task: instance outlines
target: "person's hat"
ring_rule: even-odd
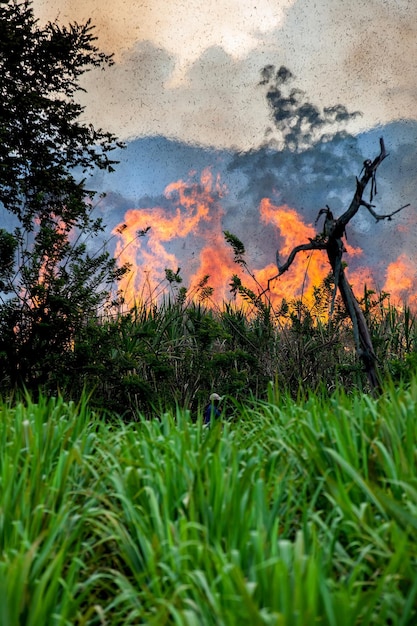
[[[210,401],[218,401],[220,402],[223,398],[216,393],[212,393],[210,396]]]

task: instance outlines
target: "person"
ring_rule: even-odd
[[[209,399],[209,403],[205,406],[203,414],[203,424],[210,424],[211,417],[216,418],[220,417],[221,413],[220,404],[223,398],[216,393],[212,393]]]

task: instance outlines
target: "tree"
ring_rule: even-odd
[[[286,67],[281,66],[278,70],[271,64],[262,69],[260,85],[266,87],[266,96],[274,126],[274,136],[269,144],[278,146],[278,153],[283,153],[285,160],[292,156],[291,166],[301,170],[300,161],[304,154],[308,155],[313,150],[319,150],[322,159],[332,176],[337,172],[337,181],[346,166],[337,149],[333,154],[331,144],[337,145],[349,136],[345,128],[346,124],[360,112],[349,112],[342,104],[321,109],[307,100],[303,91],[291,86],[294,76]],[[376,194],[376,171],[387,155],[383,139],[380,139],[380,154],[373,160],[365,159],[360,175],[356,179],[356,187],[350,206],[337,220],[328,206],[320,210],[318,216],[325,215],[323,230],[308,243],[300,244],[293,249],[285,263],[281,263],[278,251],[277,256],[278,274],[269,279],[267,288],[256,294],[241,285],[235,276],[232,285],[232,292],[238,291],[242,296],[248,298],[258,308],[264,306],[262,298],[270,289],[270,284],[289,269],[297,254],[302,251],[326,250],[333,275],[334,289],[330,312],[331,316],[337,291],[338,289],[347,313],[352,323],[357,355],[362,360],[371,387],[374,391],[380,387],[376,369],[376,358],[365,317],[346,277],[344,265],[342,258],[344,251],[343,238],[347,224],[356,214],[361,206],[366,207],[377,221],[390,218],[409,204],[386,215],[380,215],[375,212],[372,201]],[[370,182],[370,202],[365,201],[363,197],[364,191]]]
[[[266,87],[266,98],[269,106],[279,148],[293,152],[300,152],[320,143],[324,143],[330,140],[346,138],[347,132],[344,127],[351,120],[361,114],[357,111],[349,112],[345,106],[338,104],[321,109],[307,100],[305,92],[300,89],[291,86],[294,76],[288,68],[282,66],[277,70],[274,65],[267,65],[262,69],[260,85]]]
[[[62,26],[55,22],[41,27],[35,19],[31,0],[9,0],[0,4],[0,205],[8,217],[7,228],[0,229],[0,375],[3,383],[34,388],[46,382],[57,367],[65,367],[65,360],[71,353],[75,331],[82,323],[110,300],[113,286],[128,268],[119,268],[104,246],[93,246],[92,242],[104,229],[102,220],[93,217],[94,192],[86,188],[86,177],[97,168],[112,171],[114,163],[108,155],[119,144],[114,136],[80,120],[85,109],[74,98],[81,89],[80,78],[86,71],[112,64],[112,57],[99,52],[91,23]]]
[[[333,274],[334,282],[334,293],[330,313],[331,315],[337,288],[339,291],[344,305],[352,323],[355,342],[358,357],[362,360],[372,390],[378,390],[379,384],[376,368],[376,358],[370,334],[365,317],[346,277],[342,257],[345,250],[342,239],[345,234],[346,226],[362,206],[366,207],[377,221],[385,219],[391,220],[392,216],[408,206],[408,204],[386,215],[377,214],[374,210],[374,206],[371,202],[376,192],[376,171],[387,155],[383,138],[380,138],[380,152],[372,161],[368,159],[364,162],[360,178],[356,178],[356,188],[349,207],[337,220],[328,206],[320,210],[317,219],[324,214],[325,218],[323,230],[307,243],[296,246],[291,252],[286,262],[281,264],[278,251],[277,256],[278,275],[268,280],[268,290],[271,282],[277,278],[289,269],[297,254],[302,251],[326,250]],[[370,181],[371,183],[370,202],[364,201],[363,196],[364,192]]]
[[[324,230],[308,243],[301,244],[293,249],[285,263],[281,264],[278,251],[277,256],[278,275],[268,281],[268,291],[271,282],[288,270],[299,251],[326,250],[334,279],[334,291],[330,314],[331,316],[337,290],[339,290],[343,303],[352,323],[357,354],[363,363],[372,389],[377,389],[379,384],[376,368],[376,358],[365,317],[355,297],[346,277],[342,257],[345,249],[342,240],[348,222],[354,217],[361,206],[365,206],[377,220],[389,219],[403,207],[387,215],[378,215],[373,209],[372,201],[376,193],[376,171],[387,155],[383,139],[380,139],[380,154],[372,161],[368,159],[364,162],[360,177],[356,179],[356,189],[349,207],[339,218],[335,219],[329,207],[320,210],[318,216],[325,215]],[[327,143],[335,138],[346,138],[346,131],[343,127],[351,119],[357,116],[360,112],[349,112],[342,104],[321,109],[306,100],[304,92],[291,87],[293,75],[287,68],[281,67],[277,70],[271,64],[262,70],[261,84],[267,86],[266,96],[271,112],[271,116],[282,146],[290,152],[298,153]],[[341,162],[339,157],[328,154],[327,160],[331,169],[340,168]],[[371,182],[370,203],[363,199],[364,190]]]

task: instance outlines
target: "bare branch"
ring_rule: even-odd
[[[367,160],[364,163],[362,178],[356,180],[356,190],[349,207],[337,220],[338,229],[343,231],[348,223],[356,213],[362,204],[362,196],[365,189],[370,180],[374,178],[376,170],[382,162],[388,155],[386,151],[383,138],[381,136],[380,141],[380,153],[373,161]]]
[[[294,248],[285,263],[281,265],[279,258],[279,251],[276,252],[276,262],[278,270],[278,274],[275,275],[269,279],[268,278],[267,286],[258,296],[261,297],[270,290],[270,284],[282,275],[286,271],[288,270],[294,260],[296,255],[301,251],[318,250],[325,250],[327,247],[327,242],[323,240],[318,238],[317,240],[313,239],[310,240],[310,243],[300,245]]]
[[[392,216],[393,216],[401,211],[406,208],[410,206],[410,203],[406,204],[392,212],[393,213],[388,214],[380,215],[382,214],[378,214],[372,209],[376,207],[375,206],[362,200],[361,205],[365,206],[372,215],[375,218],[376,222],[386,219],[391,222]]]
[[[287,271],[293,262],[298,252],[312,250],[324,250],[327,248],[327,244],[325,241],[317,240],[312,239],[309,244],[302,244],[294,248],[291,252],[286,262],[282,266],[279,262],[279,256],[277,251],[277,265],[279,273],[277,277],[281,275],[286,271]]]

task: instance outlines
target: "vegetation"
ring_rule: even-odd
[[[113,62],[97,50],[90,23],[63,27],[55,23],[39,28],[28,0],[0,2],[0,202],[9,219],[0,232],[0,447],[0,624],[6,626],[139,624],[188,626],[275,625],[411,625],[417,622],[416,480],[417,342],[416,318],[407,307],[393,308],[387,295],[365,291],[360,305],[381,370],[381,394],[374,398],[365,395],[368,383],[356,358],[349,317],[340,298],[333,297],[339,280],[330,274],[316,290],[314,304],[308,308],[302,300],[283,302],[276,311],[246,265],[244,245],[229,231],[224,236],[235,252],[235,260],[256,282],[253,290],[233,275],[230,286],[236,300],[220,309],[213,306],[207,277],[200,283],[199,299],[191,300],[177,271],[165,270],[171,298],[125,309],[116,283],[125,271],[97,240],[104,224],[93,217],[93,195],[82,178],[95,168],[113,169],[109,154],[117,144],[113,136],[79,122],[83,110],[74,100],[83,72]],[[352,117],[342,106],[319,111],[288,85],[292,77],[288,70],[266,67],[262,75],[279,140],[297,159],[307,146],[326,144],[329,128]],[[200,409],[213,389],[225,396],[222,418],[204,428]]]
[[[92,405],[131,420],[138,411],[151,416],[155,409],[183,406],[195,416],[213,388],[238,400],[254,397],[264,399],[270,379],[293,395],[323,388],[329,393],[340,384],[348,391],[367,388],[361,369],[354,359],[348,321],[339,301],[330,320],[326,317],[331,301],[331,276],[316,290],[316,301],[309,310],[302,301],[285,302],[275,311],[257,282],[253,290],[233,276],[230,287],[237,300],[221,309],[211,306],[212,288],[203,280],[198,300],[192,301],[184,286],[175,291],[181,280],[178,272],[166,269],[166,282],[173,296],[158,303],[138,303],[131,311],[123,311],[123,297],[117,290],[118,281],[129,268],[119,267],[101,239],[104,223],[94,217],[94,193],[87,188],[85,176],[97,168],[112,170],[114,163],[109,156],[118,143],[112,135],[82,122],[83,109],[75,100],[84,72],[113,63],[111,57],[98,52],[91,22],[65,27],[53,22],[41,28],[35,19],[30,0],[10,0],[0,4],[0,71],[2,75],[0,113],[0,202],[9,220],[0,231],[0,395],[7,399],[28,391],[34,399],[39,392],[77,401],[86,390]],[[293,77],[289,69],[266,66],[260,83],[265,90],[279,145],[296,158],[315,145],[325,150],[330,138],[346,136],[343,126],[354,116],[341,106],[321,110],[306,100],[304,93],[291,87]],[[385,365],[385,373],[400,378],[408,375],[408,364],[415,361],[415,322],[408,309],[401,313],[386,305],[384,294],[375,300],[366,290],[363,302],[377,347],[374,355]],[[225,232],[226,241],[234,248],[236,262],[254,279],[244,259],[244,245],[231,233]],[[328,156],[333,165],[338,159]]]
[[[294,398],[313,392],[331,392],[340,385],[348,393],[369,389],[366,374],[357,359],[351,325],[342,303],[336,300],[335,311],[331,319],[325,316],[333,293],[331,276],[316,291],[315,303],[309,308],[299,300],[283,303],[278,311],[268,307],[243,288],[248,299],[245,308],[230,304],[220,310],[202,303],[167,300],[158,306],[138,305],[127,313],[91,319],[74,333],[72,349],[58,359],[41,390],[49,395],[59,393],[68,399],[78,400],[84,391],[88,392],[91,406],[122,416],[126,420],[133,419],[138,411],[151,417],[155,411],[171,409],[177,405],[190,410],[195,418],[213,389],[240,401],[251,398],[266,399],[266,388],[271,380]],[[392,306],[386,293],[379,295],[365,290],[361,303],[371,334],[383,380],[409,381],[414,372],[417,359],[417,330],[415,317],[407,306],[402,309]],[[3,386],[3,397],[12,397],[7,381]]]
[[[237,406],[234,420],[215,423],[208,429],[193,421],[186,410],[155,414],[155,419],[111,423],[91,411],[85,401],[77,405],[54,399],[1,406],[0,433],[0,545],[1,623],[10,626],[40,624],[144,624],[188,626],[310,624],[346,626],[363,625],[413,625],[417,619],[416,546],[417,477],[415,460],[417,379],[408,386],[388,387],[377,401],[366,395],[337,393],[295,402],[270,384],[267,402],[253,401]]]
[[[118,280],[127,268],[119,268],[98,238],[104,228],[101,219],[93,217],[93,194],[86,186],[85,177],[96,168],[111,170],[113,163],[108,156],[117,145],[115,137],[80,121],[84,109],[75,100],[81,76],[90,69],[112,63],[111,58],[98,51],[90,22],[63,27],[52,22],[42,28],[38,26],[29,0],[10,0],[0,3],[0,200],[6,220],[0,231],[0,380],[11,388],[24,386],[36,393],[71,350],[75,329],[111,302]]]
[[[293,86],[294,76],[290,70],[284,66],[277,68],[273,65],[267,65],[262,69],[260,85],[265,89],[266,99],[270,112],[273,129],[268,129],[269,139],[268,143],[277,145],[280,151],[285,148],[288,152],[299,153],[307,151],[313,146],[323,146],[331,140],[349,137],[346,126],[351,120],[360,115],[359,111],[350,112],[344,105],[339,104],[322,108],[309,101],[305,92],[298,88]],[[329,155],[332,167],[340,166],[340,160]]]
[[[48,395],[60,394],[68,400],[78,401],[84,392],[88,392],[91,406],[121,416],[126,421],[133,419],[138,411],[147,416],[179,406],[189,409],[195,419],[212,390],[240,401],[253,398],[265,399],[269,382],[274,381],[280,389],[294,398],[303,397],[310,393],[330,393],[340,386],[348,393],[369,389],[366,373],[357,358],[350,320],[340,299],[336,299],[332,318],[327,315],[334,293],[333,279],[330,274],[316,290],[314,303],[309,307],[301,300],[283,301],[279,309],[274,309],[267,301],[234,279],[232,283],[238,301],[217,309],[211,301],[195,302],[184,298],[184,292],[157,305],[139,304],[128,312],[109,315],[93,316],[74,330],[71,348],[57,355],[39,390]],[[415,315],[407,306],[397,307],[391,305],[388,294],[377,294],[365,289],[360,304],[367,322],[379,365],[382,385],[391,380],[409,382],[415,371],[417,362],[417,328]],[[22,392],[10,386],[10,378],[4,377],[0,384],[0,394],[5,398],[19,398]]]

